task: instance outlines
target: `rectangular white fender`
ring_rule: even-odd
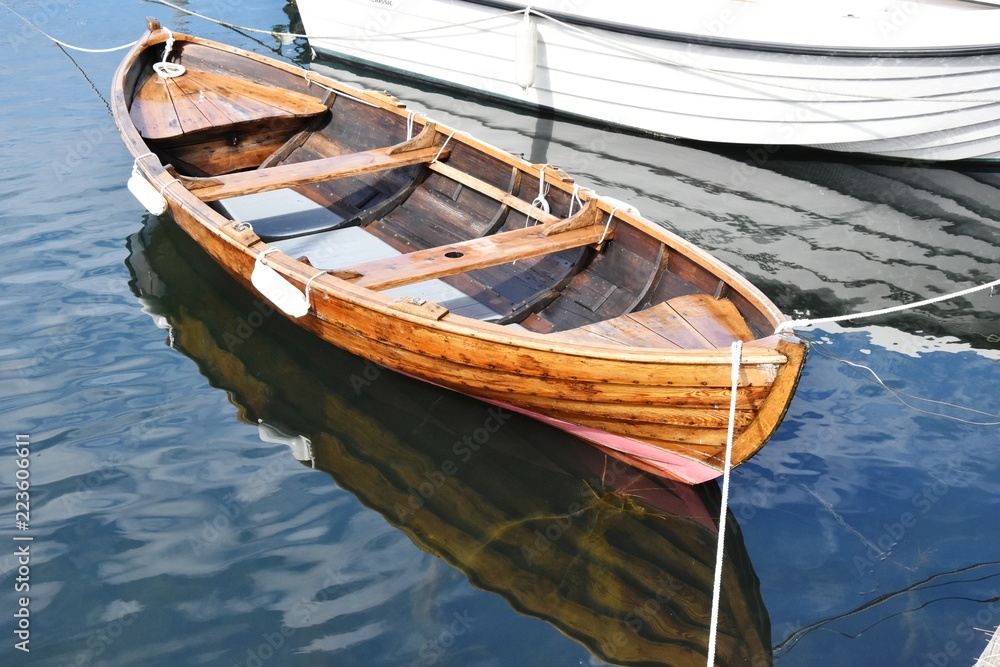
[[[167,209],[167,204],[166,200],[163,196],[153,185],[148,182],[136,166],[134,166],[132,174],[127,183],[128,189],[143,206],[151,213],[158,216],[163,214]]]
[[[251,277],[252,284],[262,295],[287,315],[298,318],[307,314],[309,310],[309,303],[306,299],[305,295],[273,269],[263,264],[263,254],[258,256]]]

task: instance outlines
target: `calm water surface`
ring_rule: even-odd
[[[0,663],[7,665],[523,665],[704,664],[719,493],[716,483],[692,490],[644,477],[541,425],[401,377],[312,341],[229,281],[166,219],[148,217],[124,187],[132,164],[101,100],[67,55],[0,7],[0,481]],[[806,332],[815,343],[802,382],[776,438],[733,475],[720,652],[729,664],[826,665],[971,665],[1000,621],[1000,426],[1000,317],[997,298],[982,293],[915,312]],[[392,92],[439,120],[538,162],[559,164],[602,192],[625,200],[747,274],[789,315],[815,317],[863,311],[936,296],[998,277],[1000,173],[983,167],[928,168],[782,150],[773,155],[652,140],[496,108],[351,71],[342,77]],[[308,47],[248,36],[146,2],[15,3],[54,36],[92,48],[135,40],[149,14],[169,26],[305,63]],[[185,2],[190,9],[259,28],[296,27],[293,8],[277,0],[236,2]],[[31,516],[28,530],[15,531],[15,435],[29,435]],[[104,96],[120,54],[73,56]],[[30,594],[18,592],[17,537],[30,537]],[[17,650],[15,613],[29,596],[30,654]]]

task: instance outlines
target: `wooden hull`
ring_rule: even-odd
[[[416,142],[429,135],[437,142],[428,148],[403,140],[406,150],[353,157],[335,149],[330,157],[307,159],[292,151],[286,162],[249,171],[227,172],[232,155],[188,165],[189,174],[166,169],[146,155],[152,150],[163,163],[176,158],[176,136],[167,143],[144,137],[136,127],[151,124],[141,101],[144,86],[166,85],[144,74],[165,36],[158,30],[148,35],[124,62],[116,75],[113,108],[118,125],[145,179],[162,192],[177,223],[226,270],[251,290],[261,262],[307,299],[308,311],[294,318],[297,324],[329,343],[397,371],[529,414],[572,432],[648,470],[694,484],[717,476],[723,467],[731,380],[731,340],[742,339],[733,463],[738,464],[754,454],[774,432],[790,400],[804,359],[803,343],[768,335],[784,317],[749,283],[713,258],[613,202],[590,198],[585,212],[569,215],[573,189],[570,179],[550,181],[553,214],[530,209],[530,198],[546,168],[534,166],[427,121]],[[396,208],[374,205],[382,217],[359,227],[401,245],[408,229],[437,229],[451,220],[471,220],[465,209],[443,208],[441,192],[468,185],[468,207],[498,205],[503,231],[383,259],[323,270],[287,255],[290,246],[263,242],[256,232],[211,204],[273,187],[277,179],[341,212],[353,195],[341,190],[370,183],[380,160],[393,160],[394,174],[408,174],[434,153],[448,158],[425,167],[438,179],[416,180],[388,199]],[[364,124],[350,127],[351,137],[367,128],[387,127],[389,135],[405,126],[406,112],[394,99],[350,89],[313,75],[310,84],[296,68],[223,46],[179,35],[181,61],[205,69],[217,58],[229,72],[245,71],[255,82],[319,99],[336,96],[331,112],[346,105],[345,126],[367,113]],[[551,295],[510,305],[504,317],[517,327],[464,317],[419,296],[418,286],[436,281],[454,292],[458,285],[488,304],[504,298],[501,287],[472,277],[503,270],[501,285],[526,280],[529,269],[537,274],[546,261],[558,266],[564,277],[548,288]],[[609,266],[630,274],[634,289],[612,284],[604,296],[588,298]],[[328,122],[326,134],[310,133],[307,118],[301,127],[305,151],[332,144],[340,125]],[[505,193],[482,179],[506,182],[512,171],[522,186]],[[667,341],[654,319],[685,328]],[[255,134],[240,125],[240,142],[255,146]],[[317,165],[336,170],[337,179],[315,177]],[[536,230],[519,221],[529,214],[545,220]],[[195,140],[215,130],[200,118]],[[406,216],[391,237],[386,227],[393,217]],[[684,350],[682,334],[701,342]],[[561,257],[579,251],[572,265]],[[639,327],[645,339],[631,338]],[[354,150],[371,149],[363,140]],[[362,219],[370,208],[357,207]]]
[[[517,43],[523,4],[488,0],[414,0],[392,9],[360,0],[332,4],[314,0],[297,3],[315,51],[518,102],[664,135],[704,141],[760,145],[769,149],[752,153],[763,161],[781,144],[920,160],[996,160],[1000,155],[1000,8],[970,3],[916,3],[890,0],[865,4],[770,1],[749,3],[724,0],[706,3],[666,2],[651,15],[647,4],[636,0],[571,7],[557,0],[531,3],[538,36],[535,56]]]

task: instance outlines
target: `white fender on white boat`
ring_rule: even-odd
[[[139,170],[137,166],[134,166],[132,174],[127,183],[128,189],[145,208],[151,213],[158,216],[163,214],[167,208],[167,203],[164,197],[153,185],[148,182]]]
[[[515,83],[525,90],[534,84],[537,64],[538,37],[537,28],[526,10],[523,19],[517,26],[515,34]]]
[[[309,310],[309,303],[306,299],[305,295],[273,269],[263,263],[264,252],[257,257],[251,279],[253,286],[267,299],[286,314],[297,318],[306,315]]]

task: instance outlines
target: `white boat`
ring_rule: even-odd
[[[480,94],[672,137],[753,145],[748,155],[759,163],[784,144],[918,160],[995,160],[1000,158],[1000,8],[989,2],[961,0],[705,0],[699,2],[628,0],[542,0],[526,5],[499,0],[297,0],[302,19],[315,52],[470,90]]]

